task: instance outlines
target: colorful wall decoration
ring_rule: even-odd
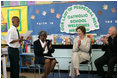
[[[67,8],[69,11],[69,7],[73,6],[74,5],[83,5],[87,7],[92,10],[92,11],[96,16],[97,20],[98,18],[99,25],[99,29],[89,32],[88,34],[91,39],[94,40],[95,44],[102,44],[99,40],[102,36],[103,35],[107,34],[108,32],[109,27],[113,26],[117,27],[117,1],[96,1],[92,2],[78,1],[42,1],[2,1],[1,4],[1,40],[2,40],[1,42],[2,44],[6,44],[6,35],[8,30],[12,24],[11,21],[12,16],[18,16],[20,19],[20,24],[18,28],[21,35],[22,34],[26,33],[27,30],[31,30],[33,31],[32,36],[37,36],[32,39],[37,39],[38,32],[41,30],[43,30],[47,31],[48,34],[51,34],[53,37],[57,36],[62,36],[62,38],[54,38],[54,45],[56,41],[57,43],[55,44],[60,44],[61,41],[65,41],[63,44],[66,42],[67,39],[65,38],[69,38],[69,40],[72,36],[71,42],[73,42],[72,39],[76,36],[76,32],[75,34],[73,34],[62,32],[60,30],[61,18],[65,18],[65,16],[63,15]],[[55,35],[53,36],[52,34],[53,34]],[[59,4],[56,4],[57,3]],[[12,7],[13,6],[15,7]],[[66,16],[66,13],[65,14]],[[99,37],[96,37],[97,36]],[[96,39],[93,39],[94,38]],[[92,42],[93,44],[93,41]]]
[[[38,33],[40,30],[44,30],[47,31],[48,34],[59,34],[70,35],[70,33],[63,32],[62,33],[60,29],[61,22],[61,18],[65,18],[65,20],[68,16],[68,19],[70,14],[72,19],[73,17],[75,20],[82,19],[79,17],[75,17],[71,15],[74,15],[75,11],[68,15],[67,14],[69,13],[65,12],[68,8],[68,10],[75,7],[71,7],[74,5],[83,5],[89,8],[90,9],[91,9],[92,13],[94,13],[96,16],[97,20],[95,20],[94,19],[95,18],[91,18],[94,20],[93,21],[92,21],[88,19],[85,21],[89,20],[88,22],[90,23],[89,26],[92,27],[92,23],[98,27],[98,24],[99,26],[99,28],[94,30],[91,28],[90,27],[91,31],[87,33],[100,35],[104,34],[107,34],[108,33],[108,29],[112,26],[118,27],[117,26],[117,1],[97,1],[95,2],[80,2],[82,3],[78,2],[74,3],[58,4],[51,4],[43,5],[29,6],[29,16],[28,14],[29,20],[29,30],[33,30],[33,35],[38,35]],[[85,9],[90,13],[90,10],[87,9],[88,8],[82,7],[80,8]],[[77,26],[73,25],[76,23],[71,23],[72,24],[71,28],[77,27]],[[81,17],[86,19],[86,18],[85,16],[84,18],[82,14]],[[68,23],[70,22],[65,21],[64,23]],[[80,12],[75,12],[78,13],[82,13],[82,11]],[[97,23],[96,21],[100,22],[99,23],[99,24]],[[78,23],[78,26],[79,26],[80,23]],[[65,24],[64,26],[66,26]]]
[[[63,1],[53,1],[55,2],[51,1],[1,1],[1,5],[2,7],[6,7],[19,6],[23,6],[30,5],[34,5],[47,4],[51,4],[56,2],[60,3],[61,2],[65,2]],[[67,1],[66,0],[66,2],[67,2]]]
[[[19,4],[19,2],[17,1],[11,1],[11,5],[14,6],[18,6]]]
[[[13,16],[18,16],[20,20],[20,23],[18,29],[20,34],[22,34],[26,33],[26,32],[28,29],[28,14],[27,16],[28,12],[28,7],[26,6],[22,6],[20,7],[13,7],[1,8],[2,19],[1,24],[2,25],[1,28],[2,32],[1,30],[1,35],[6,35],[7,34],[7,30],[12,26],[12,21],[11,20]]]
[[[50,4],[54,2],[51,1],[35,1],[35,4]]]
[[[7,32],[8,28],[7,27],[7,23],[1,23],[1,32]]]

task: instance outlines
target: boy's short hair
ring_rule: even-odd
[[[19,18],[18,19],[20,18],[16,16],[13,16],[12,18],[12,22],[15,18]]]

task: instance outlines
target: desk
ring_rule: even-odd
[[[73,45],[54,45],[52,46],[56,49],[72,49],[73,47]],[[101,49],[102,45],[98,45],[94,44],[93,46],[92,44],[92,49]]]

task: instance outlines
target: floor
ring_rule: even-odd
[[[20,74],[20,78],[42,78],[40,77],[44,74],[39,75],[39,73],[38,72],[34,74],[32,71],[26,71],[21,73]],[[87,75],[89,74],[86,72],[79,72],[82,74],[78,77],[75,78],[100,78],[96,73],[92,74]],[[61,74],[60,78],[70,78],[68,72],[67,71],[65,72],[61,71],[61,72],[60,76]],[[59,78],[58,72],[55,72],[54,75],[52,73],[48,75],[48,78]],[[8,70],[7,74],[7,78],[10,78],[10,72]],[[114,73],[113,78],[117,78],[117,75],[115,74]]]
[[[44,74],[39,75],[37,72],[34,76],[34,73],[30,72],[22,72],[21,74],[20,72],[20,77],[23,78],[42,78],[40,77]],[[7,78],[10,78],[10,72],[8,70],[7,74]]]

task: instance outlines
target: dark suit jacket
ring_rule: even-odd
[[[50,54],[54,52],[54,48],[53,47],[49,48],[50,42],[52,41],[47,40],[45,41],[49,43],[47,45],[48,53],[47,54],[43,54],[44,50],[41,45],[39,38],[38,40],[34,41],[34,47],[35,61],[36,65],[38,62],[41,63],[39,62],[44,63],[44,56],[48,56],[52,57],[53,56]]]
[[[102,50],[105,51],[105,55],[112,56],[117,56],[117,34],[116,37],[115,36],[113,40],[110,36],[108,39],[108,43],[110,44],[107,45],[103,45]]]

